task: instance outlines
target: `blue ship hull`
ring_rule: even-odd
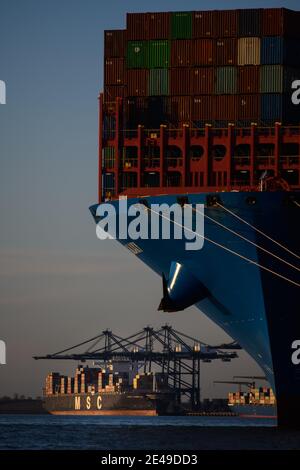
[[[245,404],[243,405],[233,405],[229,407],[231,411],[237,414],[241,417],[254,418],[271,418],[275,419],[277,417],[277,413],[276,406],[274,405],[259,405],[249,404]]]
[[[253,242],[248,242],[209,219],[205,219],[204,237],[214,241],[215,245],[205,239],[203,248],[196,251],[186,251],[186,239],[154,240],[143,240],[119,239],[120,243],[134,251],[135,255],[166,281],[161,308],[180,310],[194,303],[202,313],[206,315],[242,346],[261,367],[276,395],[279,425],[300,426],[300,366],[292,363],[292,343],[300,337],[299,287],[291,282],[277,276],[273,272],[298,283],[300,279],[298,271],[265,251],[258,249],[257,244],[289,263],[297,266],[300,262],[297,258],[225,210],[224,207],[285,246],[294,253],[298,252],[300,238],[299,223],[300,208],[293,202],[293,197],[298,198],[297,193],[277,192],[224,192],[213,195],[207,193],[191,194],[187,196],[189,204],[204,204],[206,215]],[[155,196],[144,198],[149,205],[166,203],[170,205],[177,202],[184,194]],[[172,290],[166,283],[174,273],[174,266],[180,266],[180,275],[174,276]],[[219,244],[233,251],[254,262],[254,264],[225,250]],[[208,203],[213,196],[217,197],[222,207]],[[128,206],[139,203],[141,199],[128,199]],[[97,223],[96,212],[98,205],[94,205],[90,209]],[[119,201],[110,201],[111,203],[119,214]]]

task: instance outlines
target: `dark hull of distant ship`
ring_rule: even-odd
[[[165,414],[172,408],[172,394],[165,394],[124,392],[120,393],[114,392],[105,392],[107,393],[85,394],[77,394],[55,395],[45,397],[45,408],[50,414],[59,415],[113,415],[144,416],[153,416]]]

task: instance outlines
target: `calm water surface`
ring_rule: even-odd
[[[275,419],[250,419],[235,417],[154,417],[82,416],[20,415],[0,415],[0,449],[93,449],[97,450],[136,449],[180,449],[184,450],[221,449],[300,449],[300,432],[278,430]]]

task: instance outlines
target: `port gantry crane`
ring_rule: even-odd
[[[167,375],[169,385],[176,393],[179,404],[183,395],[189,397],[193,409],[199,409],[201,404],[200,363],[215,360],[220,360],[227,362],[238,357],[236,352],[229,349],[242,349],[235,343],[213,347],[208,345],[199,340],[178,331],[167,324],[158,329],[148,326],[134,334],[124,338],[107,329],[100,334],[73,346],[46,356],[34,356],[34,360],[73,360],[78,362],[99,361],[103,362],[128,360],[139,365],[139,368],[143,368],[144,373],[151,372],[154,365],[163,373]]]
[[[241,392],[242,385],[244,385],[251,389],[251,388],[255,388],[255,380],[262,380],[267,381],[267,378],[264,376],[233,376],[233,380],[231,381],[214,381],[214,384],[234,384],[239,386],[239,392]],[[238,381],[235,379],[251,379],[248,381]]]

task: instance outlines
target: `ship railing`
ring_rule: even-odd
[[[235,164],[242,165],[249,165],[250,163],[250,156],[245,156],[233,155],[233,161]]]
[[[168,134],[169,138],[175,138],[173,139],[180,138],[183,136],[183,131],[182,127],[181,129],[175,129],[169,128],[168,130]]]
[[[274,136],[275,134],[275,128],[273,127],[258,127],[257,130],[257,135],[262,136]]]
[[[205,128],[191,128],[190,131],[190,136],[196,138],[194,137],[198,138],[196,137],[201,137],[205,136]]]
[[[280,162],[281,163],[289,165],[295,165],[299,164],[299,159],[300,161],[299,155],[282,155],[279,160]]]
[[[181,167],[183,164],[183,158],[169,157],[170,158],[166,158],[166,162],[168,167],[174,167],[172,168]]]
[[[138,136],[138,130],[136,129],[122,129],[124,130],[119,131],[123,133],[123,137],[127,139],[136,139]]]
[[[155,139],[159,138],[160,134],[160,129],[143,129],[144,136],[151,139]]]
[[[293,126],[287,127],[289,126],[285,126],[281,128],[282,133],[284,133],[286,135],[292,136],[296,135],[300,135],[300,127]]]
[[[150,168],[156,168],[160,166],[160,158],[158,158],[144,157],[143,162],[145,167]]]
[[[234,135],[240,137],[249,137],[251,134],[251,128],[234,128]]]
[[[274,165],[275,163],[275,156],[273,155],[268,156],[262,155],[257,155],[256,154],[255,159],[258,164],[267,165]]]

